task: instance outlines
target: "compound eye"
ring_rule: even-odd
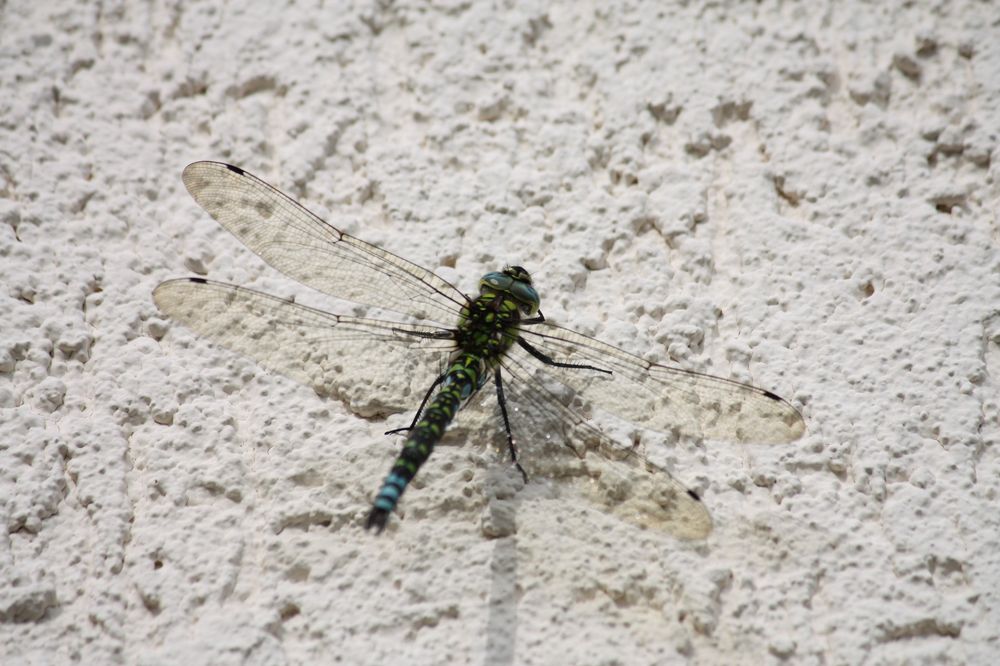
[[[533,315],[539,306],[539,297],[537,292],[530,284],[516,280],[511,286],[511,293],[519,303],[519,307],[526,315]]]

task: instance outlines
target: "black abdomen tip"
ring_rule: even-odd
[[[373,508],[367,518],[365,528],[367,530],[375,529],[375,534],[380,534],[384,529],[389,517],[389,512],[383,509]]]

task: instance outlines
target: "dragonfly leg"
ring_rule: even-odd
[[[420,405],[417,410],[413,419],[409,426],[386,431],[384,435],[391,435],[412,430],[419,420],[428,401],[432,395],[434,390],[446,377],[448,373],[444,373],[436,378],[434,382],[427,391],[424,396]]]
[[[518,321],[518,325],[528,325],[542,323],[546,321],[541,311],[539,310],[536,316],[532,318]]]
[[[530,354],[544,364],[557,367],[568,368],[587,369],[605,373],[611,375],[612,371],[585,364],[567,363],[556,361],[549,356],[534,347],[520,336],[516,342]]]
[[[416,337],[430,339],[455,339],[455,332],[452,330],[442,330],[431,333],[427,332],[423,332],[393,328],[393,332],[399,335],[406,335],[412,337]]]
[[[526,472],[517,460],[517,450],[513,440],[512,433],[509,422],[500,368],[497,366],[494,377],[498,400],[504,424],[508,448],[512,461],[522,476],[524,482],[527,483],[528,479]]]

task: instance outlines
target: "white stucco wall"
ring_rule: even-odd
[[[315,3],[82,3],[8,2],[0,12],[0,518],[0,664],[667,664],[990,664],[1000,648],[1000,230],[999,217],[1000,38],[996,3],[691,3]],[[688,543],[622,523],[550,486],[517,484],[484,446],[458,429],[435,453],[405,497],[405,515],[378,539],[360,529],[372,497],[400,445],[381,431],[406,424],[407,413],[369,418],[208,343],[158,317],[149,293],[164,278],[197,274],[325,304],[263,264],[196,207],[179,182],[183,165],[202,158],[233,162],[269,180],[345,230],[430,268],[470,292],[481,275],[510,261],[532,269],[548,318],[657,360],[759,384],[791,400],[806,417],[807,435],[795,444],[765,447],[701,441],[659,452],[677,476],[702,494],[716,525],[706,542]]]

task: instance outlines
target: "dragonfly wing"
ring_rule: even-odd
[[[622,447],[593,425],[579,408],[571,391],[550,381],[536,359],[513,354],[505,356],[502,362],[505,394],[519,451],[519,460],[530,476],[560,477],[561,487],[567,484],[590,502],[628,522],[643,528],[660,530],[682,539],[703,539],[712,531],[711,516],[698,496],[679,482],[665,469],[654,464],[641,455],[637,449]],[[595,449],[603,455],[597,457],[585,455]]]
[[[717,440],[762,443],[781,443],[793,441],[804,433],[805,426],[799,411],[772,392],[727,379],[648,362],[613,346],[565,328],[544,323],[520,328],[519,333],[529,344],[558,362],[590,365],[610,372],[545,365],[545,372],[597,407],[649,429]],[[507,353],[519,363],[542,363],[517,344]]]
[[[346,401],[355,412],[367,416],[404,411],[415,406],[440,372],[455,344],[450,331],[432,326],[339,316],[246,288],[194,278],[165,281],[154,290],[154,300],[160,311],[215,343],[253,359],[266,368],[311,387],[322,395],[331,395]],[[427,353],[438,356],[437,362],[427,358]],[[359,377],[374,378],[368,382],[358,381]]]
[[[417,319],[452,324],[469,300],[459,290],[430,271],[340,231],[270,185],[237,167],[221,163],[204,161],[191,164],[184,169],[182,179],[191,196],[217,221],[269,264],[297,281],[337,298],[386,309]]]

